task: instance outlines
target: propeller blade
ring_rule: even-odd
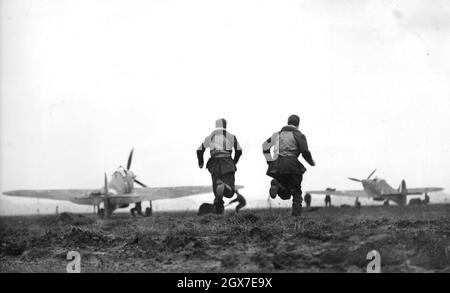
[[[372,170],[372,172],[368,177],[367,179],[370,179],[372,176],[377,170],[376,168],[373,172]]]
[[[348,179],[354,181],[359,182],[363,182],[359,179],[349,177]]]
[[[105,171],[105,175],[104,184],[105,182],[104,189],[104,206],[105,218],[108,218],[110,215],[110,207],[108,197],[109,195],[108,180],[106,172]]]
[[[135,182],[141,186],[144,187],[149,187],[147,186],[136,179],[134,179],[134,183]]]
[[[108,194],[108,182],[107,175],[105,172],[104,181],[104,195],[106,201]]]
[[[129,155],[127,165],[127,170],[130,170],[131,165],[132,161],[133,154],[134,150],[134,149],[133,147]]]

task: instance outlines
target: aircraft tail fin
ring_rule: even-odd
[[[400,185],[398,190],[400,194],[401,193],[402,196],[406,196],[408,194],[407,189],[406,183],[405,180],[402,180],[401,184]]]

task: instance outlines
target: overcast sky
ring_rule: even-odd
[[[359,0],[263,1],[197,1],[133,1],[1,0],[1,73],[1,190],[52,188],[96,188],[102,186],[104,171],[110,174],[120,165],[124,165],[131,147],[135,147],[133,170],[140,180],[151,186],[210,184],[210,173],[197,167],[195,151],[206,135],[212,131],[216,118],[227,118],[229,131],[236,135],[244,152],[238,167],[237,183],[245,185],[249,203],[266,200],[269,178],[265,176],[266,164],[261,151],[262,142],[285,124],[288,116],[295,113],[301,117],[300,129],[306,136],[317,166],[308,168],[303,184],[304,190],[329,187],[359,189],[359,184],[346,180],[347,176],[364,178],[374,169],[395,188],[405,178],[409,187],[440,186],[450,190],[450,29],[450,2],[418,0],[392,1]],[[0,206],[22,204],[22,200],[0,196]],[[185,206],[190,199],[167,202],[166,207]]]

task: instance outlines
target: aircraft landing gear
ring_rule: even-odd
[[[105,211],[102,207],[100,210],[99,208],[97,213],[100,218],[103,219],[105,215]]]
[[[150,217],[152,214],[152,203],[153,202],[149,201],[149,205],[150,205],[147,209],[146,207],[145,213],[145,217]]]
[[[148,217],[152,215],[152,203],[150,200],[150,207],[148,207],[145,209],[145,213],[142,213],[142,206],[141,202],[139,202],[135,203],[135,207],[131,209],[130,210],[131,213],[133,217],[137,217],[136,216],[135,212],[137,212],[137,215],[141,216]]]

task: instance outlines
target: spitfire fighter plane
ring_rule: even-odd
[[[191,186],[169,187],[148,187],[144,184],[136,179],[136,175],[130,170],[133,154],[133,148],[129,155],[126,169],[121,166],[114,172],[109,182],[105,173],[104,185],[103,188],[90,190],[79,189],[41,190],[15,190],[2,193],[9,196],[27,197],[43,199],[64,200],[83,205],[91,205],[97,208],[100,217],[110,217],[113,211],[119,208],[125,208],[134,203],[135,207],[130,212],[134,215],[135,211],[142,216],[141,205],[141,201],[149,201],[151,206],[151,201],[155,200],[176,198],[212,192],[211,186]],[[134,183],[139,184],[143,188],[134,188]],[[146,215],[151,215],[151,209],[147,208]],[[104,207],[99,209],[101,203]],[[241,186],[235,188],[241,188]]]
[[[308,191],[305,193],[352,197],[361,198],[359,197],[371,198],[375,201],[384,201],[387,206],[391,200],[398,205],[405,205],[406,203],[407,196],[414,195],[419,195],[424,194],[427,198],[428,193],[442,191],[443,188],[436,187],[414,188],[407,188],[405,180],[402,181],[398,189],[393,188],[383,179],[378,178],[370,179],[376,171],[375,169],[366,179],[347,178],[351,180],[362,183],[363,189],[365,190],[343,190],[341,191],[329,188],[325,190],[315,191]]]

